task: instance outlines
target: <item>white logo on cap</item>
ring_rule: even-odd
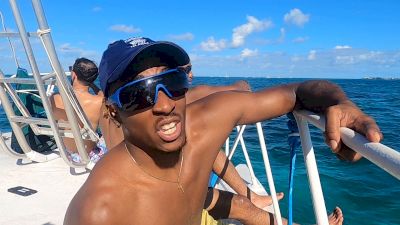
[[[139,37],[140,38],[136,37],[134,38],[130,38],[125,41],[125,42],[131,46],[131,48],[142,45],[149,44],[147,40],[143,38]]]

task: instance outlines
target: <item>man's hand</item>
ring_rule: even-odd
[[[382,134],[374,119],[373,119],[365,114],[357,107],[350,101],[346,101],[346,102],[326,108],[326,127],[325,134],[326,138],[325,140],[329,147],[330,146],[332,150],[340,159],[349,161],[354,162],[360,159],[362,156],[343,144],[340,139],[340,127],[346,127],[354,130],[359,133],[364,135],[369,141],[374,142],[380,142],[383,138]]]

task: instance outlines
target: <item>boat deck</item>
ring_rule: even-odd
[[[44,163],[34,163],[24,160],[12,158],[4,152],[0,152],[0,200],[1,204],[0,209],[0,224],[14,225],[39,224],[62,224],[66,210],[71,199],[86,179],[89,173],[82,169],[80,174],[75,170],[67,166],[64,161],[60,158]],[[23,196],[9,192],[8,189],[18,186],[21,186],[38,191],[30,196]]]

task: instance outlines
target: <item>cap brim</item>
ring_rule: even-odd
[[[138,73],[150,68],[160,66],[167,66],[170,68],[174,68],[188,64],[190,61],[189,57],[185,51],[182,48],[175,44],[170,42],[157,42],[144,47],[133,56],[131,60],[128,64],[134,66],[134,71]]]

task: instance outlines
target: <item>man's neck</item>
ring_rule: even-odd
[[[83,92],[89,92],[89,87],[81,84],[80,85],[79,81],[75,81],[77,82],[74,82],[73,86],[72,86],[74,91]]]
[[[149,153],[149,151],[143,151],[135,146],[124,142],[126,152],[132,160],[132,162],[136,165],[146,174],[152,179],[158,180],[164,182],[175,183],[180,191],[184,194],[184,189],[181,182],[181,176],[183,167],[184,157],[182,149],[177,151],[168,153],[157,150],[153,153]]]
[[[160,150],[155,150],[157,149],[151,150],[147,149],[145,150],[135,145],[133,145],[129,143],[127,143],[127,147],[132,156],[141,166],[151,170],[157,169],[170,169],[178,167],[180,165],[178,165],[180,161],[181,155],[181,150],[176,151],[167,153],[168,152],[163,152]]]

